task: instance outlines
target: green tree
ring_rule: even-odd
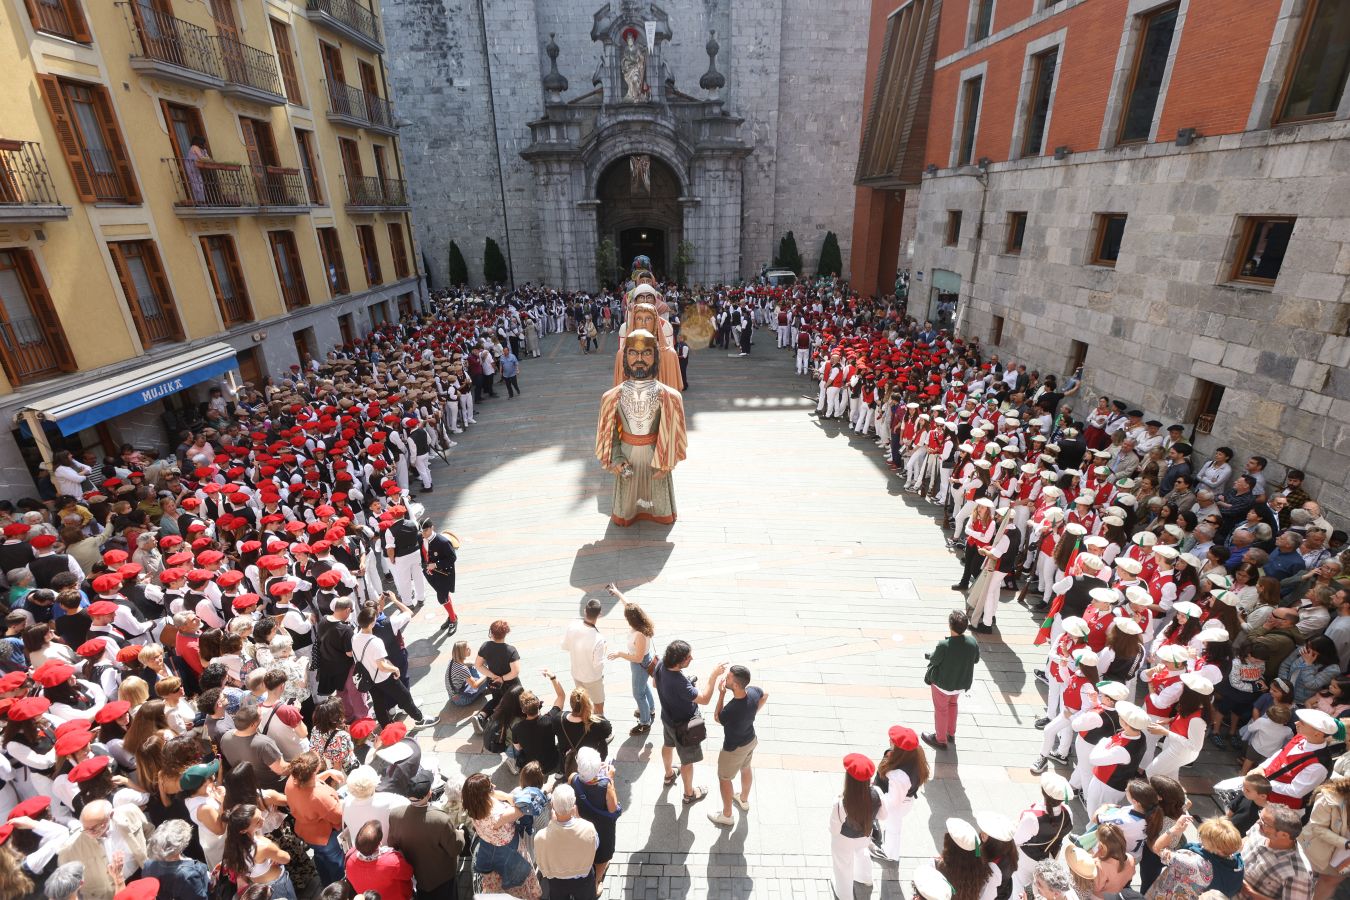
[[[483,268],[485,281],[490,284],[506,284],[509,280],[509,275],[507,263],[498,245],[491,237],[485,239],[484,262]]]
[[[452,240],[449,245],[448,258],[448,282],[453,287],[462,287],[467,284],[469,279],[466,261],[457,243]]]
[[[613,241],[607,238],[601,241],[597,247],[595,261],[597,283],[601,289],[609,287],[616,283],[616,274],[618,267],[618,254],[617,249]]]
[[[833,231],[828,231],[823,241],[817,268],[817,277],[823,277],[832,275],[838,277],[842,272],[842,262],[841,253],[837,238]]]
[[[694,245],[690,241],[684,240],[679,243],[675,259],[675,279],[677,283],[682,285],[686,282],[689,271],[696,261],[696,253]]]
[[[800,277],[803,266],[801,256],[797,246],[793,232],[789,230],[780,240],[778,252],[774,260],[774,267],[790,269]]]

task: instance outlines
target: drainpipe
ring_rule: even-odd
[[[980,174],[974,176],[980,183],[982,188],[980,209],[975,236],[975,250],[968,280],[965,286],[965,297],[958,302],[957,316],[953,326],[953,336],[959,336],[964,322],[966,310],[973,292],[973,288],[979,269],[989,183],[989,167],[991,160],[987,157],[981,157],[978,162]]]
[[[491,63],[487,35],[484,0],[476,0],[477,10],[480,22],[480,36],[485,62],[489,111],[492,124],[492,131],[499,182],[499,194],[503,217],[506,258],[512,291],[515,290],[514,271],[508,212],[504,188],[504,170],[499,139]]]

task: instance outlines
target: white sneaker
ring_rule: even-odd
[[[452,448],[458,446],[458,442],[452,440],[447,442],[447,448]]]
[[[455,434],[459,434],[463,433],[463,429],[461,428],[454,428],[456,429],[452,429],[452,433]]]
[[[719,826],[726,827],[734,826],[735,822],[733,817],[723,815],[719,812],[714,811],[708,813],[707,817],[710,821]]]

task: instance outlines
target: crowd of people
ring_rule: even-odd
[[[960,696],[971,687],[983,635],[997,635],[999,618],[1018,614],[1036,624],[1046,661],[1034,672],[1046,695],[1040,753],[1027,764],[1040,781],[1041,799],[1026,811],[992,810],[947,820],[939,858],[914,874],[913,895],[927,900],[1144,896],[1151,898],[1233,897],[1324,900],[1350,888],[1350,758],[1345,747],[1350,710],[1350,585],[1346,534],[1330,523],[1294,468],[1273,477],[1266,459],[1219,446],[1204,459],[1189,442],[1191,428],[1151,418],[1124,399],[1084,396],[1082,368],[1062,380],[906,315],[902,303],[865,300],[827,282],[759,293],[753,299],[777,331],[778,347],[796,351],[796,372],[815,381],[816,416],[872,440],[904,491],[930,506],[962,563],[962,577],[951,587],[966,597],[949,618],[949,633],[927,657],[935,728],[917,735],[895,728],[891,752],[907,759],[896,800],[896,766],[854,755],[844,760],[845,784],[833,823],[836,895],[849,898],[853,881],[872,883],[869,854],[895,858],[890,838],[928,770],[920,742],[941,760],[955,747]],[[1232,776],[1213,785],[1217,812],[1201,821],[1179,779],[1207,746],[1205,764],[1231,768]]]

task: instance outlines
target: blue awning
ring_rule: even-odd
[[[188,352],[152,362],[136,370],[66,391],[27,405],[24,409],[36,412],[44,419],[56,423],[64,435],[70,435],[208,380],[216,378],[237,367],[235,349],[224,343],[213,343]]]

